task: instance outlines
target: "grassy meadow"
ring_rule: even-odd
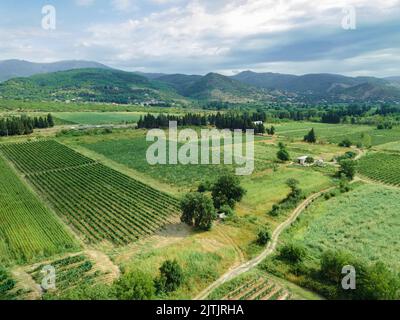
[[[363,136],[368,135],[371,139],[371,145],[376,146],[400,140],[400,127],[395,127],[390,130],[378,130],[375,126],[361,125],[339,124],[311,123],[313,122],[289,122],[275,125],[276,127],[277,134],[285,137],[291,140],[302,140],[305,135],[313,128],[314,128],[319,141],[323,141],[335,144],[337,144],[347,138],[355,144],[363,141]]]
[[[398,236],[400,232],[398,204],[400,200],[400,189],[378,185],[368,185],[360,184],[352,191],[326,201],[322,199],[313,204],[282,237],[283,242],[294,242],[305,246],[313,259],[318,259],[323,251],[330,249],[346,251],[357,257],[372,262],[382,261],[395,270],[400,270],[400,241]]]

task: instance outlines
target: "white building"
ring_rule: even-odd
[[[309,157],[310,156],[302,156],[297,158],[297,163],[303,166],[305,166],[307,164],[306,161]]]

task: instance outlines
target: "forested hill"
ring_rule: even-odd
[[[397,78],[350,77],[328,74],[312,74],[301,76],[267,73],[243,72],[235,76],[230,77],[215,73],[210,73],[204,76],[178,74],[170,75],[127,72],[113,69],[95,68],[88,68],[33,75],[27,78],[14,78],[0,84],[0,97],[8,99],[18,99],[48,101],[64,101],[68,100],[88,102],[103,102],[124,104],[135,103],[166,105],[176,102],[188,103],[192,102],[209,103],[213,101],[244,104],[259,103],[272,103],[276,102],[316,104],[355,103],[400,103],[400,83]]]
[[[103,102],[126,103],[135,103],[149,101],[180,99],[181,97],[175,93],[175,91],[168,86],[160,82],[152,81],[140,75],[133,73],[109,69],[79,69],[45,74],[36,75],[26,78],[18,78],[12,79],[0,84],[0,94],[3,98],[12,99],[53,100],[58,100],[62,101],[71,100]]]

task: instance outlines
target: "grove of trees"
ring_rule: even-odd
[[[16,116],[12,117],[0,118],[0,136],[28,135],[32,133],[34,129],[41,128],[48,128],[54,126],[54,121],[52,115],[48,114],[47,116],[43,117],[34,117],[32,118],[24,115],[17,117]]]

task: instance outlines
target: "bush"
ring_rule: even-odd
[[[313,157],[307,157],[305,161],[307,164],[313,164],[315,161]]]
[[[302,262],[306,256],[306,251],[304,247],[292,243],[284,246],[279,250],[279,258],[288,262],[296,264]]]
[[[114,285],[115,294],[118,300],[149,300],[154,297],[155,289],[152,277],[145,273],[140,271],[135,271],[133,272],[125,273]]]
[[[345,139],[339,143],[339,146],[342,147],[350,147],[354,144],[347,138]]]
[[[224,205],[219,209],[219,213],[223,213],[224,214],[228,217],[233,217],[235,215],[235,211],[228,205]]]
[[[277,158],[281,161],[285,162],[290,160],[290,156],[287,150],[285,145],[283,143],[279,143],[279,151],[277,153]]]
[[[176,260],[166,260],[160,268],[160,276],[155,280],[156,288],[158,293],[167,293],[172,292],[176,290],[180,287],[183,282],[183,271],[181,267]]]
[[[276,217],[277,216],[281,214],[282,210],[281,206],[276,204],[275,203],[272,207],[271,212],[270,210],[269,215]]]
[[[209,191],[211,191],[212,187],[212,184],[208,181],[204,181],[199,184],[197,192],[203,193]]]
[[[271,236],[269,231],[267,230],[260,230],[257,237],[257,244],[264,246],[271,240]]]
[[[392,271],[380,262],[370,266],[363,261],[356,259],[350,255],[342,252],[327,251],[323,255],[321,260],[320,275],[321,279],[327,283],[336,287],[336,296],[329,298],[336,299],[350,299],[373,300],[396,300],[400,298],[400,282],[398,274]],[[347,265],[354,266],[356,273],[356,290],[344,290],[340,284],[344,276],[342,273],[342,268]]]

